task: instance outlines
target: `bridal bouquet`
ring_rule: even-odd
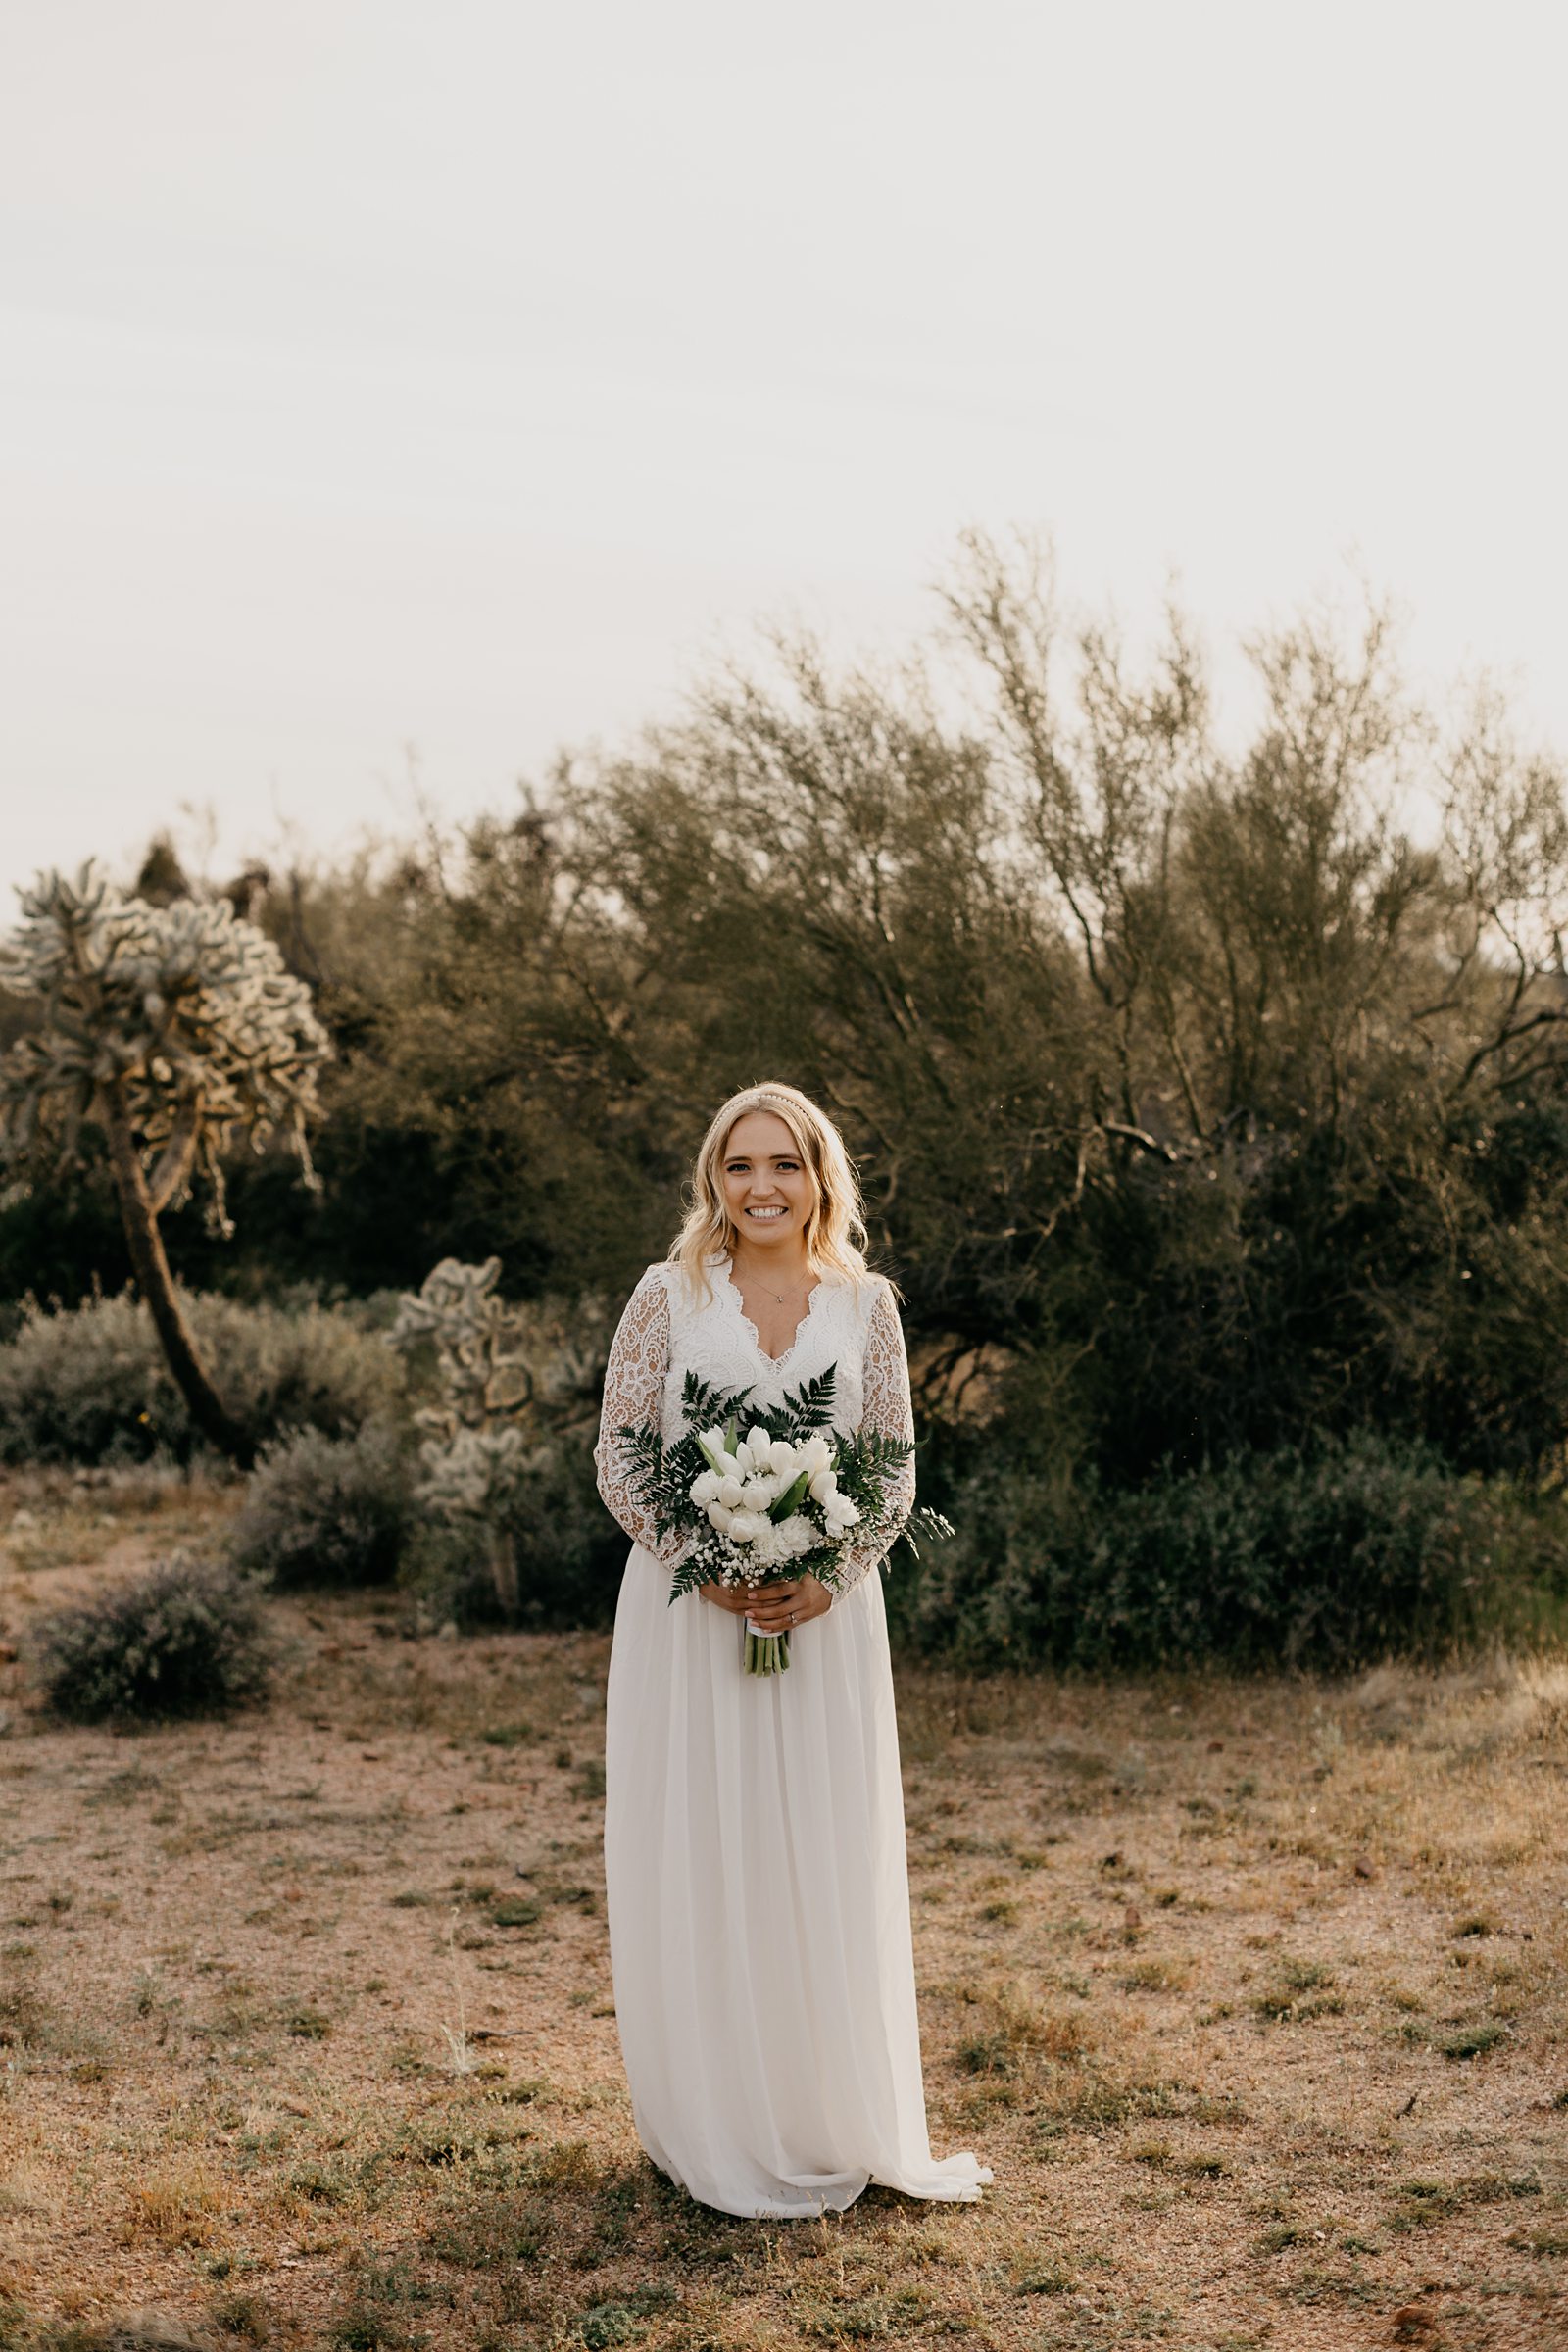
[[[913,1449],[909,1443],[870,1429],[848,1438],[830,1429],[836,1368],[832,1366],[776,1406],[744,1412],[750,1390],[719,1392],[688,1371],[681,1396],[685,1432],[667,1446],[655,1426],[621,1428],[631,1484],[655,1519],[657,1541],[676,1532],[696,1538],[676,1567],[670,1601],[710,1582],[729,1586],[790,1580],[808,1571],[830,1589],[836,1589],[854,1531],[858,1543],[907,1530],[887,1497],[894,1479]],[[746,1619],[742,1661],[748,1674],[768,1675],[788,1668],[790,1636],[762,1634]],[[916,1521],[926,1533],[950,1532],[937,1513],[922,1511]]]

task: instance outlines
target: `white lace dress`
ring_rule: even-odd
[[[750,2217],[804,2217],[848,2207],[873,2180],[917,2198],[973,2201],[993,2176],[967,2152],[934,2160],[928,2138],[920,2057],[895,1702],[881,1579],[872,1572],[889,1539],[863,1549],[828,1612],[793,1632],[789,1670],[766,1679],[742,1672],[742,1619],[693,1594],[668,1602],[675,1540],[656,1557],[651,1526],[628,1491],[616,1430],[659,1418],[667,1441],[681,1432],[681,1385],[688,1370],[765,1404],[836,1365],[835,1427],[913,1436],[902,1327],[887,1284],[818,1283],[790,1349],[776,1360],[762,1350],[723,1258],[716,1259],[710,1300],[696,1302],[673,1264],[651,1266],[629,1300],[611,1352],[598,1455],[601,1494],[633,1543],[618,1596],[608,1689],[605,1862],[616,2018],[638,2134],[652,2162],[707,2205]],[[912,1467],[902,1484],[901,1512],[913,1502]]]

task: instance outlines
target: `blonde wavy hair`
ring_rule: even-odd
[[[670,1253],[697,1298],[712,1297],[707,1263],[716,1254],[732,1254],[738,1237],[725,1202],[722,1170],[728,1139],[738,1121],[753,1110],[772,1113],[786,1124],[815,1192],[804,1234],[808,1262],[820,1274],[835,1273],[858,1289],[869,1277],[864,1251],[866,1233],[858,1179],[839,1130],[830,1118],[801,1091],[786,1084],[767,1081],[733,1094],[714,1116],[697,1155],[690,1183],[690,1207]]]

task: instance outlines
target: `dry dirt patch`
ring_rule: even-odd
[[[980,2207],[925,2208],[878,2189],[823,2224],[759,2227],[695,2207],[640,2156],[618,2067],[600,1856],[606,1638],[415,1639],[395,1601],[278,1606],[288,1656],[279,1701],[264,1715],[127,1738],[48,1726],[6,1666],[12,1733],[0,1745],[0,2339],[82,2352],[136,2312],[125,2342],[166,2335],[295,2345],[764,2347],[867,2342],[1049,2347],[1541,2347],[1568,2339],[1563,1836],[1568,1671],[1502,1663],[1436,1678],[1387,1671],[1345,1689],[1296,1683],[1093,1687],[1023,1677],[980,1683],[906,1666],[899,1678],[928,2099],[936,2151],[975,2147],[998,2175]],[[0,1592],[0,1634],[23,1635],[38,1578],[87,1573],[84,1560],[15,1569]],[[115,1574],[155,1539],[111,1530]]]

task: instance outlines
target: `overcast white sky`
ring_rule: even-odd
[[[930,614],[929,585],[965,522],[1048,528],[1072,596],[1149,613],[1172,571],[1215,645],[1361,568],[1411,610],[1410,653],[1435,678],[1481,661],[1510,670],[1536,726],[1568,749],[1564,11],[1534,4],[848,0],[766,9],[739,0],[12,0],[0,8],[0,886],[94,852],[120,862],[186,802],[216,811],[218,870],[290,827],[320,845],[408,818],[405,746],[417,745],[424,788],[451,812],[501,803],[563,743],[617,737],[670,706],[706,647],[765,615],[804,615],[845,646],[897,643]]]

